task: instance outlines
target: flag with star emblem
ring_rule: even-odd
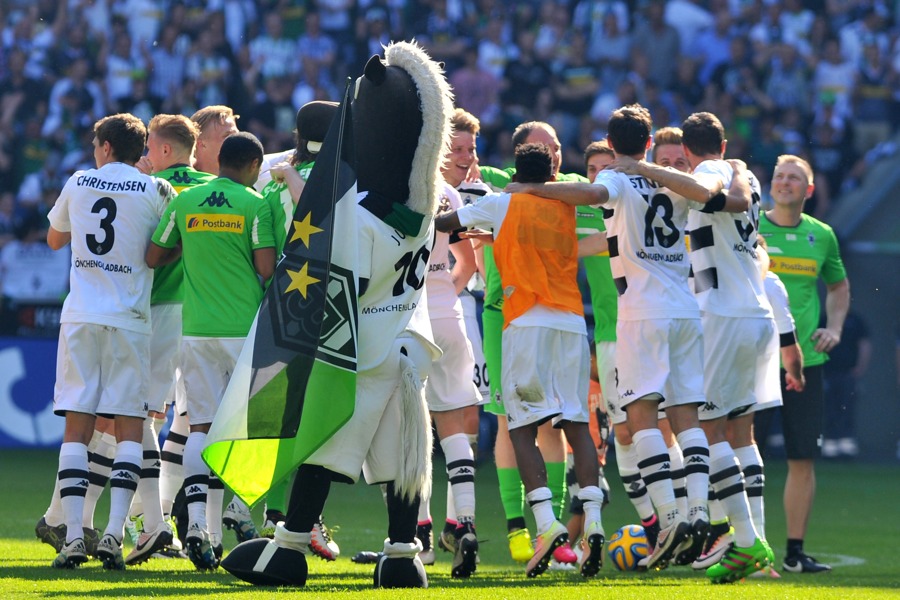
[[[204,459],[221,480],[251,506],[264,496],[271,486],[287,477],[352,417],[356,391],[357,311],[356,178],[352,163],[352,125],[348,85],[342,105],[335,116],[297,206],[282,257],[250,331],[208,435]]]

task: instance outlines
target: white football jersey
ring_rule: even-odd
[[[64,323],[89,323],[112,326],[143,333],[151,333],[150,296],[154,272],[146,265],[145,256],[149,241],[169,201],[176,193],[167,181],[143,174],[134,167],[116,161],[100,168],[76,172],[68,180],[48,216],[51,226],[60,232],[71,232],[72,259],[70,273],[70,292],[64,303],[60,321]]]
[[[722,316],[745,317],[765,317],[771,315],[771,308],[765,295],[757,263],[756,244],[759,220],[759,202],[761,191],[759,183],[752,173],[748,173],[752,192],[752,201],[749,210],[741,213],[704,212],[702,208],[690,211],[688,226],[690,233],[690,256],[694,289],[701,311]],[[711,174],[721,179],[726,189],[730,186],[733,175],[733,168],[725,160],[708,160],[698,164],[694,174]]]
[[[688,288],[689,260],[684,237],[684,231],[690,208],[697,204],[640,176],[603,170],[597,176],[593,184],[605,186],[609,193],[609,200],[602,206],[608,238],[611,272],[619,294],[618,315],[619,320],[638,320],[664,318],[699,318],[700,314],[696,300]]]
[[[426,281],[428,292],[428,307],[430,318],[463,318],[462,307],[451,276],[451,258],[450,253],[451,235],[447,233],[435,232],[434,248],[431,254]],[[463,205],[459,193],[446,182],[443,187],[439,212],[446,212],[458,209]]]
[[[421,298],[434,241],[434,230],[432,217],[427,215],[417,235],[406,235],[387,224],[360,205],[357,210],[359,234],[359,277],[365,286],[359,298],[359,324],[358,371],[373,369],[385,360],[397,336],[405,330]],[[362,200],[366,193],[360,193],[358,200]]]

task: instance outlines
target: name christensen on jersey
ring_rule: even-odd
[[[81,175],[76,178],[76,185],[80,187],[90,187],[99,191],[118,192],[136,191],[145,192],[147,184],[144,182],[135,180],[119,181],[110,181],[94,176]]]

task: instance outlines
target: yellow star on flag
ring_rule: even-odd
[[[311,225],[311,212],[306,215],[302,221],[293,220],[294,229],[294,233],[290,241],[291,243],[300,238],[306,246],[309,247],[310,235],[323,231],[322,229]]]
[[[305,263],[299,271],[286,270],[291,279],[291,282],[285,291],[285,294],[293,290],[298,290],[305,300],[307,297],[307,286],[322,281],[309,275],[308,274],[308,263]]]

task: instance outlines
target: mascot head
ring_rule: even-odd
[[[449,120],[453,109],[450,87],[439,64],[432,60],[416,43],[398,42],[386,46],[384,60],[374,55],[365,66],[364,74],[356,81],[352,110],[358,190],[369,192],[369,199],[387,214],[395,203],[422,215],[432,215],[437,208],[441,181],[440,166],[448,147],[450,132]]]

